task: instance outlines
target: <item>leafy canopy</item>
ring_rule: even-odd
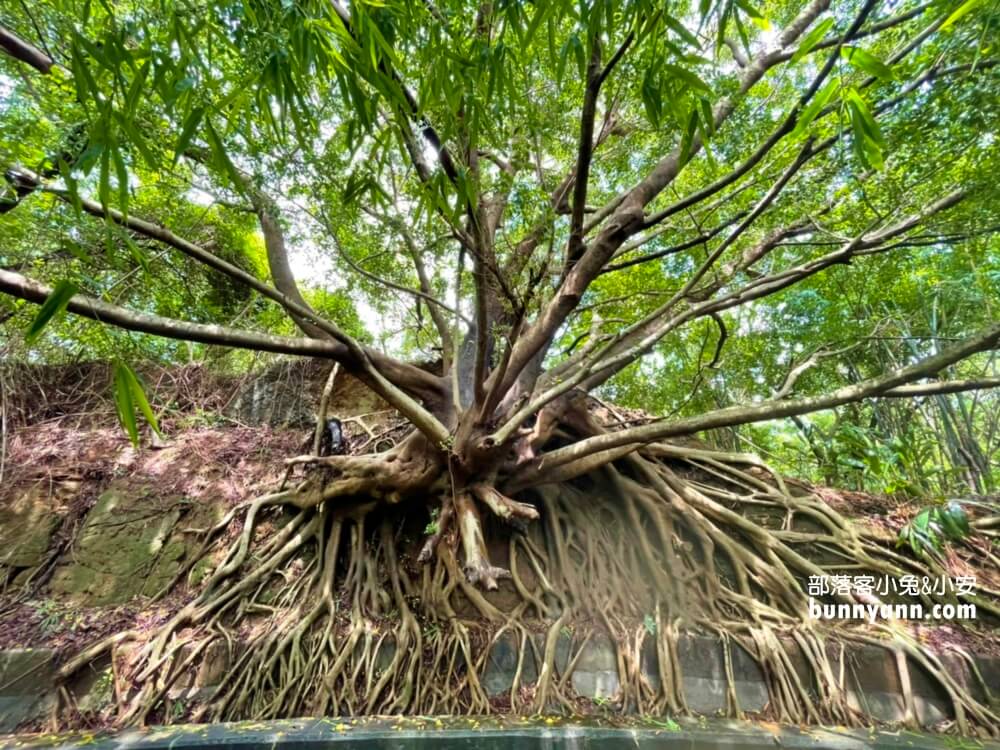
[[[305,302],[355,340],[400,357],[449,363],[463,339],[489,337],[492,364],[564,294],[568,268],[610,232],[619,205],[674,160],[672,177],[643,193],[644,225],[616,247],[548,338],[546,366],[578,365],[603,346],[622,359],[592,390],[625,406],[676,417],[771,398],[802,362],[817,359],[794,380],[795,393],[820,394],[912,362],[998,318],[1000,255],[992,231],[999,225],[996,44],[1000,15],[996,1],[819,4],[799,29],[799,2],[605,0],[460,2],[281,0],[44,1],[13,7],[3,23],[52,64],[41,76],[14,55],[0,59],[0,163],[40,175],[45,188],[25,191],[11,180],[0,214],[0,265],[56,287],[40,314],[4,297],[5,328],[27,332],[21,343],[52,359],[80,354],[186,359],[202,349],[59,315],[75,290],[135,311],[292,337],[300,327],[287,312],[230,277],[127,225],[132,216],[168,229],[256,279],[282,287],[276,231]],[[889,228],[958,191],[962,198],[880,244],[868,257],[835,261],[763,296],[689,317],[626,357],[614,339],[657,317],[672,297],[687,305],[810,263],[850,239]],[[799,451],[816,453],[819,434],[841,455],[846,433],[821,419],[784,434],[788,464]],[[995,360],[983,354],[956,366],[955,375],[981,375]],[[878,446],[907,433],[873,430]],[[871,412],[859,406],[847,421],[871,422]],[[911,468],[934,460],[910,456]]]

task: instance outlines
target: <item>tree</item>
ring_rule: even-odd
[[[2,33],[9,117],[4,125],[8,218],[32,210],[58,216],[57,233],[103,226],[108,248],[51,269],[30,261],[0,272],[0,291],[44,307],[39,326],[62,308],[101,324],[172,339],[331,360],[366,384],[408,420],[409,434],[379,453],[292,459],[305,473],[296,484],[250,502],[240,539],[203,591],[145,646],[146,667],[122,720],[143,720],[168,689],[148,677],[188,664],[174,637],[182,628],[215,626],[234,607],[306,543],[317,545],[316,598],[301,581],[288,593],[298,615],[257,640],[213,704],[218,715],[279,714],[303,707],[310,685],[326,684],[312,710],[483,709],[482,690],[453,663],[470,638],[447,602],[457,586],[488,620],[514,622],[528,609],[549,622],[541,660],[550,666],[561,629],[579,611],[604,611],[608,628],[621,634],[646,615],[648,636],[672,630],[676,618],[733,635],[774,671],[781,718],[855,721],[823,644],[832,630],[805,626],[804,578],[832,575],[802,551],[819,544],[866,570],[893,575],[941,568],[903,556],[859,532],[811,493],[794,494],[753,457],[668,442],[703,431],[803,415],[861,401],[956,393],[1000,385],[983,358],[1000,344],[1000,326],[988,316],[947,347],[924,347],[884,371],[843,373],[823,367],[836,353],[821,348],[790,362],[765,398],[712,407],[711,371],[726,379],[726,348],[754,335],[744,315],[772,316],[799,293],[834,275],[846,284],[927,248],[945,255],[976,244],[988,255],[996,214],[996,4],[975,0],[882,7],[876,2],[770,3],[760,10],[741,0],[702,1],[699,10],[662,2],[324,2],[101,3],[52,0],[16,17]],[[364,518],[404,502],[406,508],[433,508],[420,558],[437,572],[425,580],[421,605],[449,623],[449,638],[431,646],[414,618],[392,531],[382,525],[375,554],[389,570],[386,591],[400,615],[391,667],[360,696],[342,659],[364,633],[364,606],[380,607],[364,556]],[[163,258],[178,259],[278,307],[301,335],[259,316],[254,330],[148,311],[163,277],[147,271],[130,308],[108,301],[109,262],[155,269]],[[294,277],[292,243],[317,249],[338,272],[352,275],[355,295],[407,322],[393,353],[364,341],[352,311],[318,309]],[[597,398],[643,381],[642,363],[652,363],[661,379],[683,372],[695,412],[630,422]],[[216,226],[256,217],[267,263],[253,264],[251,250],[187,239],[171,225],[191,204],[192,186],[213,198]],[[877,634],[938,677],[954,701],[958,725],[996,728],[997,717],[958,686],[933,655],[886,625]],[[515,541],[507,568],[488,555],[483,513],[515,524],[545,523],[546,547]],[[322,628],[339,617],[332,584],[344,540],[352,547],[345,583],[356,590],[346,644]],[[254,521],[264,508],[280,505],[303,511],[251,561]],[[778,634],[790,634],[815,667],[820,699],[811,697],[790,668]],[[524,605],[511,620],[479,593],[511,576]],[[418,677],[425,647],[459,684],[442,697]],[[678,710],[684,701],[667,674],[661,692],[635,687],[641,705]],[[632,581],[623,593],[596,588],[573,567]],[[541,709],[564,689],[544,666],[533,705]],[[589,514],[578,504],[586,481],[614,498]],[[784,531],[742,513],[756,503],[785,517]],[[516,549],[535,570],[530,586],[517,576]],[[996,600],[984,593],[974,600],[981,612],[1000,616]],[[851,336],[874,336],[874,322],[860,316]],[[848,632],[839,637],[869,643],[873,633]],[[811,519],[810,532],[791,528],[795,518]],[[700,344],[693,368],[681,358]]]

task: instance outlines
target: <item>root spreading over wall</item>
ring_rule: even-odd
[[[63,667],[68,676],[112,645],[124,645],[118,695],[118,723],[131,724],[170,718],[170,689],[219,643],[232,652],[229,669],[210,698],[192,710],[196,720],[363,714],[483,714],[498,709],[481,683],[491,646],[503,637],[519,642],[518,665],[504,710],[525,714],[579,709],[569,674],[592,636],[600,631],[615,643],[620,686],[617,707],[645,714],[681,714],[687,711],[677,650],[678,636],[689,630],[707,631],[743,648],[762,667],[771,696],[768,712],[780,722],[857,725],[871,722],[847,700],[844,656],[856,645],[878,645],[896,654],[909,724],[917,724],[907,665],[918,664],[952,700],[955,730],[996,736],[1000,717],[954,680],[938,658],[892,621],[857,627],[808,619],[805,581],[849,571],[888,576],[942,575],[943,571],[899,553],[851,524],[814,494],[790,487],[751,458],[661,443],[573,477],[553,476],[511,499],[495,482],[458,486],[453,477],[405,440],[385,453],[361,456],[305,457],[290,462],[289,473],[305,470],[295,484],[241,506],[204,534],[204,552],[221,560],[199,594],[149,637],[125,632],[91,647]],[[980,590],[974,601],[982,616],[1000,616],[997,592]],[[652,649],[660,678],[654,686],[644,675],[640,660]],[[557,669],[557,642],[572,632],[567,668]],[[741,714],[728,656],[728,713]],[[241,532],[226,548],[223,531],[242,520]],[[923,604],[955,602],[953,596],[929,593]],[[526,681],[526,654],[537,664],[537,680]],[[796,658],[810,664],[808,676],[795,669]]]

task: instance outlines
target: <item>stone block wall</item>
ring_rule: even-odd
[[[0,650],[0,732],[11,732],[24,723],[46,718],[56,704],[54,652],[46,649]],[[899,722],[905,719],[905,706],[893,656],[873,646],[848,654],[845,672],[846,687],[851,703],[885,723]],[[690,633],[680,636],[677,651],[686,702],[693,713],[706,716],[725,715],[727,690],[723,644],[714,636]],[[615,698],[620,685],[614,646],[605,635],[592,637],[574,661],[571,684],[580,697],[592,699],[597,707]],[[734,644],[731,651],[734,688],[741,710],[749,714],[765,712],[769,702],[769,686],[760,668],[747,653]],[[499,698],[510,691],[518,667],[520,643],[508,632],[493,645],[481,682],[488,695]],[[225,649],[220,645],[207,649],[193,673],[179,680],[171,689],[171,699],[197,700],[207,697],[228,667]],[[911,663],[910,672],[916,712],[920,723],[927,728],[951,716],[951,708],[944,692]],[[958,658],[944,660],[948,668],[961,683],[970,686],[978,698],[987,702],[1000,700],[1000,658],[980,657],[975,660],[983,680],[994,692],[986,696],[981,684],[972,678],[968,665]],[[73,687],[74,698],[80,711],[97,711],[111,702],[110,667],[99,667]],[[530,644],[521,664],[520,685],[531,685],[538,679],[537,667]],[[561,636],[557,648],[556,668],[560,677],[569,664],[570,644],[569,635]],[[659,682],[655,653],[651,651],[642,660],[643,673],[655,688]],[[393,656],[392,644],[387,644],[377,661],[387,665]],[[802,674],[807,674],[805,662],[800,663]]]

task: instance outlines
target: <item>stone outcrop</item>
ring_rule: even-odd
[[[307,367],[297,362],[285,362],[274,366],[245,383],[237,392],[226,410],[227,415],[245,424],[303,428],[314,424],[320,396],[329,371],[329,363],[310,363]],[[330,416],[342,418],[375,412],[388,408],[385,402],[351,376],[341,372],[338,376],[328,411]]]
[[[127,602],[137,596],[151,596],[170,583],[179,570],[186,552],[184,540],[170,536],[181,514],[184,498],[164,498],[133,488],[127,491],[114,485],[103,493],[89,513],[78,535],[72,554],[60,562],[53,575],[50,586],[52,592],[95,605],[103,605]]]
[[[15,496],[12,502],[0,507],[0,573],[4,567],[15,573],[33,569],[46,561],[52,542],[52,538],[66,514],[68,503],[80,488],[80,483],[75,481],[37,482]]]
[[[48,649],[12,649],[0,652],[0,732],[11,732],[24,722],[42,717],[52,710],[56,704],[54,682],[56,669],[54,652]]]

